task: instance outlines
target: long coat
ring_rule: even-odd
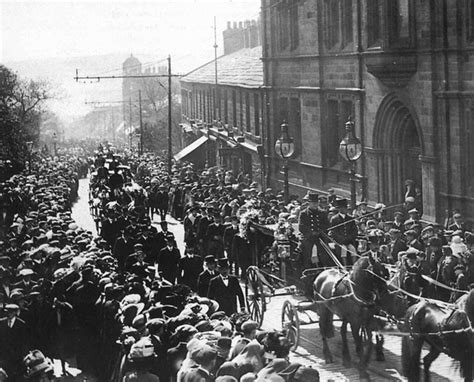
[[[181,258],[180,253],[178,248],[174,247],[170,250],[167,246],[160,251],[158,258],[158,270],[162,272],[165,279],[174,284],[177,276],[178,264]]]
[[[207,269],[202,272],[199,275],[197,283],[197,291],[198,295],[202,297],[206,297],[209,289],[209,285],[212,278],[214,278],[217,274],[216,272],[210,273],[208,269]]]
[[[227,316],[229,316],[237,312],[237,300],[238,298],[241,307],[245,307],[245,303],[243,293],[238,280],[235,276],[228,276],[228,285],[226,286],[220,275],[211,279],[209,286],[208,295],[207,297],[216,301],[219,303],[219,309],[225,312]]]
[[[198,256],[190,257],[186,256],[180,259],[178,267],[178,282],[186,285],[190,287],[193,291],[197,291],[198,281],[199,274],[201,273],[203,265],[202,259]]]
[[[28,329],[24,321],[16,317],[14,324],[10,329],[7,318],[2,318],[0,321],[0,358],[7,373],[14,381],[14,376],[17,376],[22,373],[22,361],[28,350],[28,339],[29,341]]]

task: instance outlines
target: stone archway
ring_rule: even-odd
[[[377,112],[374,133],[374,148],[377,152],[378,198],[388,205],[403,203],[405,194],[405,183],[409,178],[422,189],[422,166],[420,159],[424,152],[422,135],[420,127],[414,114],[402,100],[393,93],[384,98]]]

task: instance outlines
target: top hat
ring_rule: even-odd
[[[229,267],[229,262],[227,258],[222,258],[218,259],[217,263],[218,267],[222,268]]]
[[[335,206],[338,208],[347,208],[348,204],[348,203],[347,199],[343,198],[341,199],[337,199],[335,202]]]

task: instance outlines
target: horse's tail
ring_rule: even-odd
[[[421,346],[417,347],[415,341],[409,336],[403,336],[402,341],[402,354],[401,358],[402,368],[402,374],[409,379],[407,381],[419,381],[420,375],[420,364]]]

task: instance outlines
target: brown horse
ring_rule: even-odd
[[[424,381],[430,381],[430,367],[433,361],[443,352],[452,358],[459,361],[460,371],[466,381],[471,381],[473,376],[472,366],[474,362],[474,334],[472,329],[474,322],[474,290],[471,290],[468,295],[463,296],[455,307],[443,307],[439,304],[423,301],[411,306],[407,311],[403,328],[409,335],[402,337],[402,361],[403,373],[410,382],[414,382],[420,380],[420,358],[422,347],[425,342],[430,345],[430,352],[423,358],[424,374]]]
[[[334,337],[333,315],[336,314],[342,321],[341,328],[343,365],[349,366],[351,362],[347,341],[347,325],[350,324],[352,334],[360,361],[359,366],[360,377],[369,380],[370,378],[367,372],[367,367],[373,346],[372,341],[372,330],[374,323],[374,314],[379,310],[377,302],[381,293],[386,290],[386,281],[390,275],[387,269],[380,261],[370,257],[362,257],[356,261],[351,272],[346,274],[336,269],[326,270],[316,277],[313,286],[315,309],[319,316],[319,323],[323,344],[323,352],[326,363],[333,363],[333,358],[326,339]],[[368,345],[364,352],[364,343]]]

